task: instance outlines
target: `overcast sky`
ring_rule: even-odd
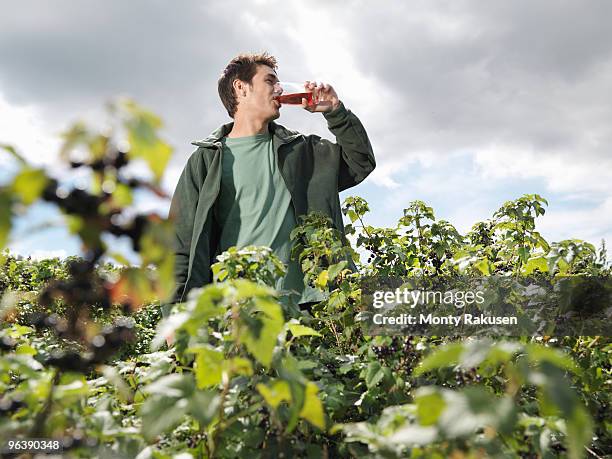
[[[196,139],[202,138],[229,119],[217,96],[216,80],[229,60],[240,52],[267,50],[278,58],[281,81],[319,80],[331,83],[347,106],[359,116],[371,138],[379,167],[363,184],[341,195],[359,194],[371,202],[371,225],[393,225],[411,200],[420,199],[433,206],[437,214],[466,232],[474,222],[490,217],[503,202],[526,193],[541,193],[551,204],[538,225],[548,240],[579,238],[598,244],[602,238],[612,243],[612,27],[612,2],[604,0],[496,1],[308,1],[137,1],[115,0],[0,1],[0,142],[14,143],[34,162],[54,166],[58,144],[57,133],[79,118],[99,120],[105,102],[115,95],[129,95],[164,118],[165,134],[176,150],[163,185],[171,192]],[[28,224],[55,217],[47,206],[37,206],[20,221],[11,248],[24,254],[73,253],[79,249],[61,230],[30,234]],[[291,128],[332,138],[321,115],[283,106],[279,122]]]

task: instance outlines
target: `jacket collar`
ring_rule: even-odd
[[[273,136],[273,142],[275,146],[290,142],[301,136],[301,134],[295,131],[290,130],[274,122],[269,122],[269,130]],[[229,123],[221,126],[210,134],[209,136],[202,140],[192,142],[193,145],[208,148],[218,148],[220,145],[220,140],[230,132],[234,123]]]

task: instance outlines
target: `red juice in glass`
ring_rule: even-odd
[[[283,94],[274,98],[282,104],[301,105],[302,103],[302,98],[306,98],[308,106],[313,104],[313,96],[312,92],[298,92],[300,93]]]
[[[316,101],[312,92],[306,91],[304,84],[284,82],[280,82],[276,84],[279,89],[280,94],[273,97],[282,104],[297,105],[302,105],[302,98],[306,99],[308,105],[315,105]]]

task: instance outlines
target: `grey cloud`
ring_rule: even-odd
[[[609,69],[603,68],[612,55],[612,32],[607,19],[612,16],[612,3],[600,1],[586,3],[578,1],[446,2],[426,2],[394,3],[392,7],[374,9],[366,15],[356,7],[346,20],[346,26],[355,31],[369,30],[362,34],[355,33],[356,40],[351,43],[355,55],[364,56],[359,62],[364,72],[373,72],[382,84],[393,88],[397,96],[397,106],[390,107],[396,120],[410,119],[412,123],[400,131],[407,150],[429,148],[441,151],[456,148],[470,148],[492,141],[529,144],[546,151],[562,147],[584,148],[583,130],[608,122],[612,111],[604,98],[589,99],[583,88],[586,83],[591,94],[609,94]],[[595,108],[601,113],[598,119],[576,118],[576,112]],[[397,126],[393,125],[385,137],[390,138]],[[608,79],[601,77],[607,71]]]
[[[5,3],[0,21],[0,91],[9,102],[17,105],[34,103],[50,118],[68,123],[85,111],[100,107],[108,98],[120,94],[128,95],[162,115],[166,122],[168,135],[179,150],[178,161],[190,151],[189,140],[205,136],[228,118],[217,96],[216,81],[228,60],[238,52],[263,49],[286,44],[287,40],[274,30],[262,37],[257,26],[244,21],[243,14],[250,12],[241,1],[209,2],[190,1],[172,2],[150,1],[61,1],[49,2],[39,1]],[[292,62],[290,52],[285,62]]]
[[[216,79],[227,61],[239,51],[268,49],[279,58],[281,79],[296,79],[310,68],[303,61],[303,46],[309,46],[289,32],[292,25],[311,22],[314,28],[322,14],[334,18],[333,25],[344,31],[347,40],[342,44],[354,57],[358,72],[391,89],[394,101],[373,118],[370,114],[367,125],[380,154],[398,157],[410,155],[414,151],[432,151],[441,155],[451,150],[475,148],[493,142],[530,146],[552,155],[558,149],[574,149],[583,156],[604,157],[612,131],[609,122],[612,110],[605,98],[612,90],[612,31],[607,22],[612,15],[612,3],[602,0],[481,2],[476,0],[390,2],[374,3],[363,0],[341,2],[314,1],[302,16],[296,15],[297,3],[274,1],[184,1],[178,2],[109,0],[104,2],[59,0],[52,2],[42,1],[4,2],[0,24],[0,90],[11,103],[36,103],[53,119],[71,120],[83,110],[100,106],[107,97],[118,93],[129,94],[164,117],[169,136],[178,149],[177,162],[190,152],[189,140],[205,135],[228,118],[216,95]],[[288,109],[282,118],[290,124],[298,118]],[[319,126],[314,121],[301,119],[302,128]]]
[[[351,58],[341,72],[369,85],[373,93],[363,97],[376,100],[376,85],[389,89],[390,100],[360,105],[360,93],[347,97],[369,132],[380,164],[377,173],[386,168],[407,189],[411,186],[410,165],[419,158],[453,159],[453,152],[490,151],[490,143],[498,143],[511,159],[514,151],[532,151],[539,171],[554,166],[546,184],[562,178],[564,162],[571,168],[573,157],[581,160],[579,167],[605,181],[605,171],[612,170],[610,147],[612,143],[612,106],[607,102],[612,91],[612,2],[605,0],[521,0],[499,1],[463,0],[426,0],[373,2],[369,0],[290,2],[279,0],[183,0],[175,2],[156,0],[30,0],[19,2],[0,0],[0,94],[13,105],[34,104],[51,127],[65,126],[84,112],[99,108],[111,95],[128,94],[163,117],[168,137],[177,148],[167,188],[172,188],[187,155],[192,151],[190,140],[203,137],[228,118],[217,96],[216,79],[228,60],[240,51],[269,50],[280,60],[280,79],[292,81],[326,69],[317,68],[316,53],[304,53],[312,44],[294,30],[314,30],[324,38],[329,30],[317,28],[325,17],[342,38],[319,51],[333,67],[333,52],[346,51]],[[328,134],[320,117],[308,116],[287,107],[280,122],[304,131]],[[488,195],[499,183],[475,183],[481,175],[475,174],[473,189],[454,194],[447,202],[463,202],[479,190]],[[485,163],[492,168],[504,163],[499,160]],[[572,192],[581,193],[580,185],[571,184]]]
[[[41,2],[26,2],[10,7],[10,14],[6,16],[0,34],[0,58],[3,63],[0,73],[1,82],[10,96],[35,99],[40,102],[50,102],[99,94],[127,91],[143,94],[165,85],[193,87],[197,80],[184,75],[195,74],[202,63],[197,62],[208,54],[200,43],[209,43],[218,38],[217,21],[202,27],[205,21],[199,21],[193,7],[186,8],[187,3],[180,2],[165,11],[159,2],[109,2],[102,5],[96,2],[65,2]]]

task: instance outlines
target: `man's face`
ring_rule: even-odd
[[[246,92],[246,96],[238,95],[239,103],[238,110],[249,117],[259,118],[268,121],[276,119],[280,116],[280,103],[274,99],[275,91],[275,85],[279,82],[276,73],[271,67],[263,65],[258,65],[256,74],[253,77],[250,85],[245,85],[243,91]]]

